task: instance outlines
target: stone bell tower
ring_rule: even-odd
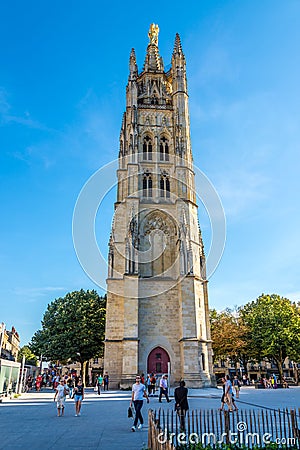
[[[176,35],[171,65],[165,68],[158,47],[158,25],[152,24],[148,33],[149,39],[143,70],[138,71],[134,49],[131,50],[129,62],[129,76],[126,92],[126,110],[123,116],[120,137],[117,202],[109,245],[109,269],[107,283],[107,311],[105,343],[104,370],[109,373],[111,386],[125,388],[132,384],[137,373],[146,372],[164,373],[170,370],[171,384],[184,378],[188,387],[205,387],[214,384],[212,366],[212,353],[209,322],[208,299],[204,250],[198,221],[191,144],[185,57],[183,53],[179,34]]]

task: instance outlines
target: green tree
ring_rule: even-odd
[[[267,295],[263,294],[255,301],[253,301],[240,308],[240,314],[245,324],[249,329],[248,339],[250,343],[257,361],[266,358],[275,363],[279,372],[280,378],[284,377],[282,366],[286,357],[292,359],[299,360],[300,356],[300,312],[299,305],[290,301],[289,299],[281,297],[277,294]]]
[[[18,354],[18,361],[21,362],[22,362],[23,356],[25,356],[25,364],[35,366],[37,365],[37,361],[38,359],[36,355],[32,352],[28,345],[24,345],[20,350]]]
[[[81,290],[69,293],[63,298],[58,298],[48,305],[42,321],[42,329],[37,331],[32,338],[30,348],[34,353],[42,355],[53,361],[64,361],[71,360],[80,362],[83,379],[85,380],[86,365],[89,359],[103,356],[104,344],[106,305],[106,296],[101,298],[95,290]]]

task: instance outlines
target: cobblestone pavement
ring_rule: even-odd
[[[151,398],[148,406],[144,401],[143,413],[145,424],[143,430],[134,433],[130,431],[132,420],[127,418],[127,413],[130,397],[130,392],[114,391],[103,393],[99,396],[92,390],[87,390],[80,417],[75,417],[73,400],[67,399],[64,417],[57,417],[53,391],[48,389],[38,393],[23,394],[19,399],[5,400],[0,404],[0,449],[10,450],[19,449],[63,449],[77,450],[81,449],[122,450],[138,450],[147,449],[147,408],[158,409],[160,405],[164,410],[174,408],[174,402],[167,404],[164,399],[162,404],[158,403],[157,397]],[[238,405],[240,409],[257,409],[260,405],[271,408],[300,407],[300,388],[292,387],[286,390],[255,390],[251,388],[242,388]],[[220,406],[221,389],[206,389],[204,390],[190,390],[189,404],[191,409],[216,409]]]

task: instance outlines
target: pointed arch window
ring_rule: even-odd
[[[168,140],[164,137],[162,137],[160,141],[160,161],[169,161],[169,145]]]
[[[152,197],[152,177],[150,173],[149,172],[145,172],[143,176],[143,197]]]
[[[164,172],[161,176],[160,181],[160,197],[163,198],[170,198],[170,181],[168,175],[165,173]]]
[[[143,159],[146,160],[152,160],[152,143],[151,139],[148,135],[144,138],[143,145]]]

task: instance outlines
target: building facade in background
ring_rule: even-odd
[[[221,384],[221,378],[228,374],[231,377],[238,375],[241,380],[245,374],[251,383],[257,382],[262,378],[270,378],[274,374],[279,377],[278,369],[276,364],[266,359],[261,361],[250,361],[244,366],[239,363],[235,363],[228,358],[221,360],[215,361],[214,366],[214,373],[217,381]],[[286,358],[282,366],[284,377],[288,379],[289,382],[294,381],[296,385],[299,381],[300,367],[300,363],[293,361],[288,358]]]
[[[13,326],[11,330],[7,330],[4,323],[0,323],[0,400],[2,396],[7,396],[17,392],[19,380],[20,370],[21,364],[17,362],[17,359],[20,348],[20,338],[17,332]]]
[[[125,388],[131,385],[137,373],[145,372],[158,374],[170,372],[172,383],[184,378],[188,387],[205,387],[214,384],[208,304],[205,255],[198,220],[191,145],[186,68],[186,63],[179,35],[177,33],[170,66],[165,67],[158,48],[158,25],[152,24],[149,31],[149,40],[143,70],[138,70],[135,53],[132,48],[129,63],[129,76],[126,92],[126,107],[121,128],[120,139],[117,200],[115,204],[115,213],[109,245],[109,270],[107,282],[107,311],[105,343],[104,371],[109,373],[111,386]]]
[[[0,356],[1,358],[13,361],[17,361],[18,354],[20,349],[20,338],[18,333],[14,327],[11,328],[11,330],[7,330],[4,323],[0,323]]]

